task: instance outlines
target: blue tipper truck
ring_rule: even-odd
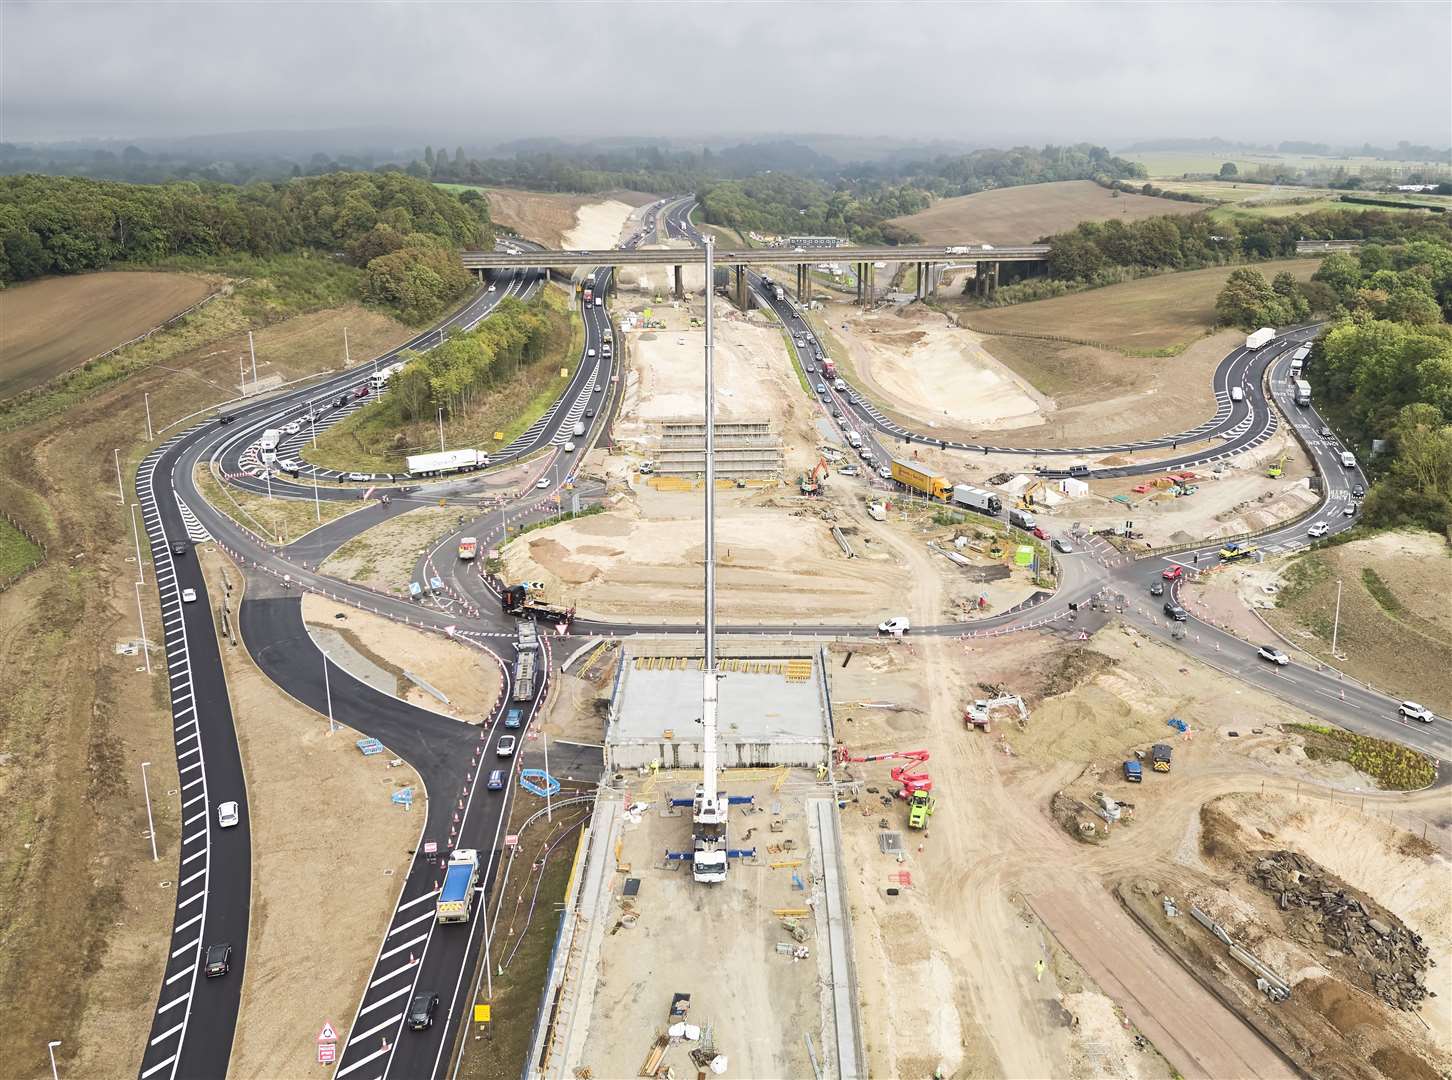
[[[474,894],[474,887],[478,873],[478,852],[472,849],[457,849],[451,854],[436,906],[436,918],[438,923],[469,922]]]
[[[1137,760],[1126,760],[1123,764],[1124,777],[1126,781],[1137,783],[1142,782],[1142,768],[1141,763]]]

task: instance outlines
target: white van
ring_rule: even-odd
[[[1353,454],[1349,451],[1342,451],[1340,455],[1340,460],[1343,468],[1350,470],[1356,468],[1356,460]]]
[[[575,437],[582,437],[585,433],[585,425],[581,422],[576,422],[573,426],[573,433]]]
[[[1243,400],[1244,396],[1242,388],[1237,386],[1231,388],[1230,393],[1231,400],[1235,402],[1239,402]]]

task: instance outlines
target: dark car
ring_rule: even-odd
[[[486,786],[489,791],[498,791],[503,789],[505,785],[505,774],[503,770],[496,769],[491,771],[488,775]]]
[[[336,408],[340,408],[346,406],[349,401],[348,395],[342,395],[334,400],[333,405]]]
[[[217,422],[221,425],[227,425],[233,423],[236,419],[234,415],[230,414],[224,414],[217,417]]]
[[[209,945],[206,951],[204,971],[206,978],[219,977],[228,973],[230,969],[230,959],[232,952],[232,945],[225,943]]]
[[[1164,585],[1162,580],[1156,580],[1151,582],[1149,589],[1150,596],[1160,596],[1164,594]]]
[[[588,418],[593,418],[596,414],[596,410],[593,408],[587,408],[584,415]]]
[[[185,556],[189,549],[186,543],[178,541],[171,544],[171,551],[174,556]]]
[[[506,729],[519,729],[522,724],[522,720],[523,712],[522,708],[513,707],[507,710],[504,720],[504,725]]]
[[[1178,622],[1187,620],[1188,616],[1186,609],[1173,602],[1165,602],[1163,610],[1167,617]]]
[[[1351,489],[1351,495],[1355,498],[1362,498],[1365,493],[1363,486],[1359,484],[1354,484]]]
[[[1319,430],[1319,436],[1323,438],[1329,438],[1333,437],[1333,431],[1327,426],[1322,425]]]
[[[411,1001],[407,1014],[407,1023],[410,1028],[416,1030],[424,1030],[432,1027],[434,1014],[439,1001],[439,994],[426,990],[415,993]]]

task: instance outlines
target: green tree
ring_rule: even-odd
[[[1312,280],[1324,283],[1334,290],[1337,296],[1343,304],[1349,304],[1361,282],[1362,273],[1361,266],[1357,259],[1350,254],[1338,252],[1327,256],[1312,276]]]
[[[1274,326],[1290,321],[1290,312],[1283,297],[1277,294],[1259,271],[1251,268],[1238,268],[1230,274],[1216,301],[1217,317],[1222,324],[1232,325],[1248,330],[1267,325]]]
[[[1288,318],[1281,321],[1302,322],[1310,316],[1310,305],[1293,275],[1287,271],[1282,271],[1276,275],[1272,282],[1272,290],[1283,300]]]
[[[1233,162],[1225,162],[1220,166],[1219,173],[1220,178],[1232,178],[1238,176],[1238,170],[1237,165]]]

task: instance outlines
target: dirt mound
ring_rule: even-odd
[[[1405,1080],[1441,1080],[1441,1074],[1420,1058],[1397,1047],[1383,1047],[1372,1054],[1370,1060],[1374,1067],[1387,1076]]]
[[[1066,653],[1057,667],[1049,672],[1038,695],[1040,699],[1071,691],[1101,673],[1115,666],[1116,661],[1104,654],[1089,648],[1075,648]]]
[[[1429,951],[1421,936],[1410,931],[1397,917],[1307,857],[1281,849],[1258,857],[1246,877],[1254,884],[1276,896],[1288,935],[1306,945],[1324,944],[1332,948],[1331,958],[1342,975],[1349,983],[1370,990],[1393,1007],[1413,1011],[1429,995],[1425,983]],[[1328,1014],[1339,1030],[1347,1030]]]

